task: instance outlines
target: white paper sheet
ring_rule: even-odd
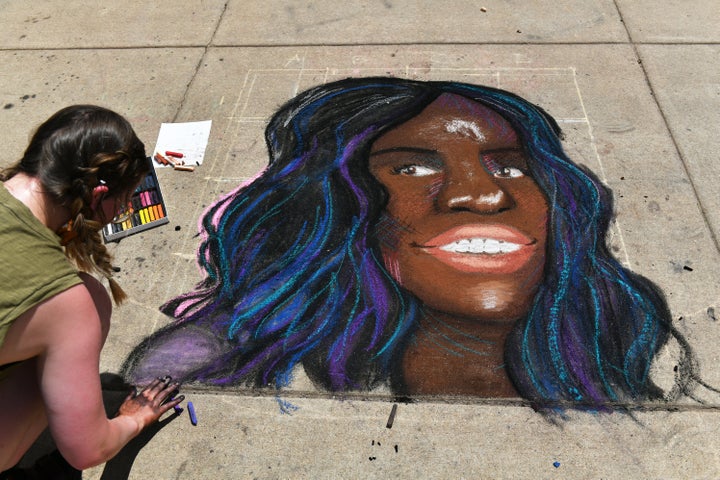
[[[158,168],[167,166],[155,160],[155,154],[159,153],[165,157],[167,151],[177,152],[183,155],[182,160],[185,165],[192,166],[201,165],[203,161],[205,152],[209,137],[211,126],[211,120],[206,121],[175,123],[162,123],[159,132],[155,148],[152,156],[154,165]]]

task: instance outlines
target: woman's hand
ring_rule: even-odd
[[[118,412],[118,416],[128,416],[133,418],[137,422],[141,430],[157,420],[166,412],[177,405],[184,400],[184,396],[173,397],[178,393],[180,386],[178,382],[171,382],[171,377],[167,376],[155,380],[140,392],[133,392],[126,398],[120,407]]]

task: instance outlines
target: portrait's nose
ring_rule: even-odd
[[[511,195],[497,182],[495,177],[482,166],[479,161],[468,162],[453,171],[446,174],[443,183],[436,199],[439,208],[446,211],[469,211],[482,214],[495,214],[514,207],[515,203]]]

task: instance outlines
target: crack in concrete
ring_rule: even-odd
[[[205,61],[209,50],[213,44],[213,42],[221,25],[229,4],[229,0],[227,0],[224,5],[209,39],[203,47],[203,53],[200,57],[188,84],[187,84],[174,115],[173,114],[172,122],[176,122],[179,115],[185,105],[189,92],[199,73],[201,67]]]

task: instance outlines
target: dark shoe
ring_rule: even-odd
[[[25,469],[21,469],[16,467],[10,469],[2,472],[0,472],[0,480],[26,480],[30,478],[25,474]]]
[[[59,452],[56,450],[38,459],[32,467],[28,468],[21,468],[15,467],[0,474],[0,480],[82,480],[82,472],[71,466],[62,456]]]

